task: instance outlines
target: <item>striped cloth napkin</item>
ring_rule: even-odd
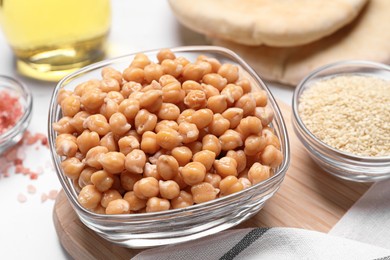
[[[370,259],[390,259],[390,250],[364,243],[319,232],[295,228],[264,228],[246,229],[228,230],[206,238],[174,245],[165,246],[146,250],[137,255],[134,260],[168,260],[183,259],[187,260],[196,259],[220,259],[224,260],[235,259],[314,259],[318,260],[325,259],[343,259],[347,260]]]

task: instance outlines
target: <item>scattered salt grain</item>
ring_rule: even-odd
[[[27,192],[30,194],[35,194],[36,192],[36,187],[35,186],[30,184],[30,185],[27,186]]]
[[[17,197],[18,202],[23,203],[25,203],[27,200],[27,198],[24,194],[20,193],[19,193]]]

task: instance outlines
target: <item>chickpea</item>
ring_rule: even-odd
[[[161,62],[161,67],[164,73],[164,74],[168,74],[173,76],[177,78],[178,77],[180,76],[183,70],[183,65],[179,63],[176,60],[166,59]]]
[[[128,201],[125,200],[121,198],[122,199],[117,199],[110,202],[109,202],[105,211],[106,214],[126,214],[130,213],[130,206],[128,202]]]
[[[218,75],[219,73],[222,77],[226,78],[228,83],[232,83],[237,81],[239,77],[239,70],[237,66],[229,63],[224,63],[226,64],[222,64],[218,70]]]
[[[95,146],[88,151],[85,157],[85,163],[90,166],[99,170],[103,168],[103,167],[100,162],[100,158],[102,155],[103,154],[108,153],[108,149],[106,147],[102,146]]]
[[[234,107],[233,108],[229,108],[225,111],[222,114],[222,116],[228,120],[229,120],[230,124],[230,128],[232,128],[232,129],[237,127],[242,119],[244,114],[243,109]]]
[[[144,69],[143,68],[147,65],[151,63],[151,62],[148,57],[148,56],[142,53],[137,53],[139,54],[136,54],[133,60],[130,65],[130,67],[135,67]]]
[[[169,151],[165,149],[161,149],[158,151],[153,155],[148,157],[149,162],[153,164],[156,164],[159,157],[163,155],[170,155]]]
[[[175,181],[171,180],[164,181],[160,180],[159,183],[160,194],[162,198],[167,199],[173,199],[179,196],[180,192],[180,188],[178,184]]]
[[[143,87],[140,83],[132,81],[124,83],[120,91],[122,95],[125,99],[129,97],[132,93],[141,91]]]
[[[125,155],[119,152],[107,152],[109,153],[102,154],[100,157],[99,161],[101,164],[104,170],[108,171],[107,172],[115,174],[120,173],[125,169]]]
[[[163,129],[157,133],[156,138],[157,144],[161,147],[168,150],[171,150],[176,147],[180,145],[182,141],[182,137],[180,136],[179,132],[173,129],[166,128],[164,129]]]
[[[148,131],[152,131],[155,127],[157,123],[157,117],[156,115],[151,113],[145,109],[141,109],[137,114],[135,118],[135,122],[134,122],[137,133],[141,135],[145,132]]]
[[[190,62],[187,58],[183,57],[178,57],[174,60],[177,62],[183,66],[183,67],[190,63]]]
[[[213,118],[213,114],[212,110],[205,108],[204,109],[200,109],[194,112],[191,117],[191,123],[195,124],[198,129],[202,129],[206,127],[212,122]],[[180,125],[179,128],[180,130]]]
[[[225,119],[222,115],[217,113],[213,115],[213,118],[211,122],[208,126],[208,129],[209,133],[214,135],[218,137],[222,135],[224,133],[230,128],[230,124],[229,120]]]
[[[54,131],[55,131],[60,134],[71,134],[75,132],[76,131],[74,127],[71,124],[71,117],[62,117],[60,120],[55,123],[52,124]]]
[[[122,187],[125,191],[132,191],[136,182],[142,179],[142,175],[132,173],[127,171],[123,171],[120,175],[120,183]]]
[[[157,170],[158,174],[162,177],[163,180],[172,180],[178,173],[179,169],[179,165],[175,157],[168,155],[161,155],[158,159],[156,164],[157,166]]]
[[[233,150],[243,145],[243,141],[241,136],[238,132],[231,129],[229,129],[223,133],[219,138],[219,140],[221,144],[221,149],[224,151]]]
[[[58,138],[60,136],[65,134],[60,134],[62,135],[59,135],[56,140],[56,146],[55,144],[56,149],[56,153],[61,156],[64,156],[68,158],[70,157],[74,157],[76,154],[78,150],[78,147],[75,141],[70,139],[62,138]]]
[[[92,112],[97,110],[102,106],[104,102],[104,98],[105,98],[107,94],[103,92],[98,88],[95,88],[85,92],[81,95],[81,97],[80,101],[84,108],[87,112]]]
[[[266,141],[264,137],[262,136],[255,135],[251,135],[247,137],[245,141],[245,146],[244,150],[245,154],[249,156],[253,156],[262,151],[263,151],[266,145]]]
[[[185,144],[193,142],[197,140],[199,135],[199,131],[196,125],[191,123],[185,122],[183,122],[179,124],[179,126],[178,133],[180,134],[182,142]]]
[[[91,79],[93,80],[89,80],[76,86],[74,90],[74,94],[75,94],[81,97],[83,94],[91,90],[95,89],[100,88],[100,81],[96,79]]]
[[[96,171],[96,169],[91,167],[85,167],[81,172],[78,178],[78,185],[82,188],[88,185],[92,184],[91,179],[92,174]]]
[[[184,100],[185,95],[186,95],[184,90],[180,88],[182,87],[181,86],[180,82],[176,81],[172,82],[171,82],[162,87],[163,95],[163,102],[169,103],[178,104]]]
[[[120,92],[116,91],[110,91],[109,93],[108,91],[106,98],[104,99],[110,99],[117,103],[119,105],[124,99],[123,95]]]
[[[170,120],[161,120],[156,124],[155,131],[157,133],[162,130],[168,128],[168,129],[172,129],[177,131],[179,127],[177,122]]]
[[[105,135],[111,130],[109,124],[104,116],[100,114],[92,114],[94,115],[90,115],[84,122],[84,128],[88,128],[90,131],[98,133],[100,136],[104,136]]]
[[[263,128],[262,132],[262,136],[264,136],[266,140],[266,145],[272,145],[278,149],[280,149],[280,142],[278,138],[270,128]]]
[[[251,115],[253,115],[256,107],[256,101],[254,97],[253,97],[251,93],[246,93],[248,94],[244,94],[235,104],[236,107],[241,108],[243,109],[243,113],[244,117]]]
[[[274,117],[274,113],[271,107],[267,106],[263,106],[265,107],[257,107],[255,108],[254,115],[260,119],[263,126],[265,126],[269,125],[272,121]]]
[[[227,84],[227,79],[223,77],[219,74],[215,73],[209,73],[211,74],[206,74],[202,79],[202,81],[203,83],[211,85],[216,88],[220,91],[222,91]]]
[[[199,162],[203,164],[205,167],[208,172],[212,167],[216,157],[214,152],[208,150],[205,150],[198,152],[192,156],[194,157],[192,158],[193,162]]]
[[[203,72],[203,76],[207,74],[213,73],[212,72],[212,66],[208,61],[200,60],[196,60],[195,64],[199,66],[201,68]]]
[[[153,112],[159,110],[162,104],[162,94],[163,94],[162,90],[148,90],[140,97],[139,102],[141,108],[146,108],[148,111]]]
[[[271,167],[272,168],[276,168],[281,164],[283,160],[283,156],[282,152],[272,145],[267,145],[261,153],[260,158],[260,160],[263,165],[267,165]]]
[[[186,144],[186,148],[187,147],[191,150],[192,154],[194,154],[202,150],[203,146],[203,145],[200,141],[196,141],[191,143]]]
[[[146,207],[146,204],[147,200],[138,198],[135,194],[134,191],[129,191],[124,194],[123,199],[127,201],[129,204],[131,212],[132,211],[137,211],[142,209]]]
[[[227,99],[225,95],[216,95],[208,98],[207,103],[207,108],[211,109],[214,113],[223,113],[227,108]]]
[[[261,134],[262,130],[262,124],[260,119],[254,116],[249,116],[242,119],[236,129],[236,131],[240,133],[242,135],[243,139],[245,139],[250,135],[257,135]]]
[[[107,120],[109,120],[109,119],[114,113],[118,112],[119,108],[119,106],[114,100],[106,98],[103,105],[101,106],[99,110],[100,114],[101,114],[106,117]]]
[[[142,68],[132,67],[127,67],[123,72],[123,77],[126,81],[131,82],[143,83],[145,75],[145,73],[143,69]]]
[[[242,184],[243,188],[246,189],[252,186],[252,184],[249,180],[249,179],[244,177],[240,177],[238,180],[238,182]]]
[[[157,114],[158,118],[164,120],[177,120],[180,114],[180,110],[179,107],[174,104],[170,103],[162,103],[162,104]]]
[[[221,64],[216,58],[212,58],[208,57],[205,55],[199,55],[197,59],[198,60],[206,61],[210,64],[212,68],[212,72],[215,73],[218,71],[221,66]]]
[[[152,63],[150,63],[150,64],[144,67],[144,75],[146,82],[150,83],[151,82],[154,80],[158,81],[160,77],[164,74],[163,70],[160,64]]]
[[[162,178],[158,172],[157,170],[157,166],[156,164],[152,164],[148,162],[145,165],[143,175],[143,177],[153,177],[158,180],[161,180]]]
[[[159,192],[159,185],[158,180],[152,177],[147,177],[141,179],[134,184],[134,188],[133,189],[136,196],[141,199],[145,199],[158,196]]]
[[[110,189],[104,192],[103,192],[101,201],[100,203],[102,207],[107,208],[108,205],[111,201],[119,199],[122,199],[122,197],[120,193],[116,190],[112,189]]]
[[[75,95],[70,95],[66,97],[65,97],[60,104],[61,104],[61,111],[63,115],[63,116],[67,116],[72,117],[80,111],[81,102],[80,101],[80,97]]]
[[[193,201],[198,204],[212,200],[216,198],[218,193],[219,193],[219,189],[217,189],[212,185],[211,184],[206,182],[202,182],[191,187],[191,192],[193,196]]]
[[[226,196],[243,190],[244,188],[244,187],[242,183],[238,181],[237,177],[233,176],[228,176],[224,178],[223,178],[220,183],[220,195],[222,196]]]
[[[70,125],[79,133],[83,132],[84,130],[84,126],[83,128],[84,122],[90,115],[88,112],[84,111],[81,111],[74,115],[74,117],[69,120]]]
[[[131,98],[130,98],[123,100],[120,104],[118,110],[121,113],[126,117],[129,122],[134,119],[140,110],[140,106],[139,101]]]
[[[173,209],[184,208],[193,205],[193,203],[194,203],[192,194],[185,191],[181,190],[178,197],[175,198],[171,200],[171,204]]]
[[[98,145],[106,147],[109,150],[107,151],[113,152],[118,150],[118,147],[116,141],[112,132],[107,133],[105,136],[100,139],[100,143]]]
[[[254,185],[267,179],[271,176],[271,169],[269,166],[263,165],[257,162],[251,166],[251,167],[248,172],[248,178],[252,184],[253,185]]]
[[[102,196],[101,192],[93,185],[85,185],[87,186],[83,187],[78,196],[78,201],[83,207],[87,209],[91,209],[91,210],[97,207],[100,203]]]
[[[188,63],[190,64],[185,65],[183,69],[182,74],[184,80],[191,80],[199,82],[202,78],[204,74],[204,69],[198,64]]]
[[[247,93],[251,92],[252,88],[251,84],[249,80],[245,78],[241,79],[239,79],[235,84],[239,86],[243,89],[244,94]]]
[[[81,153],[85,155],[91,148],[99,145],[100,143],[100,138],[98,133],[89,131],[90,130],[84,130],[82,134],[77,137],[77,141],[76,142]]]
[[[194,114],[196,110],[192,109],[184,109],[181,113],[177,119],[177,123],[179,124],[183,122],[189,122],[189,123],[191,122],[191,118],[193,114]]]
[[[239,173],[246,169],[247,160],[245,152],[243,150],[239,150],[235,151],[236,150],[231,150],[227,152],[226,156],[232,158],[236,160],[237,164],[237,172]]]
[[[198,162],[191,162],[182,167],[180,173],[182,177],[184,182],[188,185],[192,186],[199,183],[203,182],[204,179],[206,174],[206,169],[204,165],[202,163]]]
[[[221,94],[219,90],[211,85],[202,83],[201,86],[202,86],[202,90],[204,91],[206,95],[206,99],[208,99],[214,96],[220,95]]]
[[[202,149],[211,151],[215,153],[216,157],[218,157],[221,151],[222,147],[218,137],[215,136],[211,134],[207,134],[209,135],[204,136],[202,140]]]
[[[205,107],[206,107],[207,101],[206,95],[204,91],[200,90],[192,90],[185,96],[184,100],[184,104],[189,108],[195,109],[199,109]]]
[[[211,173],[207,173],[205,177],[204,181],[211,184],[214,188],[219,188],[219,185],[221,180],[221,176],[217,174]]]
[[[181,147],[175,147],[171,152],[172,156],[176,159],[179,165],[179,166],[183,166],[187,164],[191,160],[192,156],[192,152],[189,147],[183,146],[179,146]]]
[[[151,197],[153,198],[149,198],[146,205],[146,212],[157,212],[162,211],[169,210],[170,206],[170,204],[169,200],[156,197]]]
[[[135,149],[126,155],[125,160],[125,166],[126,170],[132,173],[138,174],[142,174],[143,173],[143,169],[145,165],[146,161],[146,157],[145,152],[139,149]]]
[[[220,175],[223,179],[224,178],[228,176],[236,176],[238,175],[237,170],[237,164],[236,160],[230,157],[222,157],[221,159],[217,160],[214,161],[214,167],[216,171],[216,173]]]
[[[241,87],[237,85],[233,84],[229,84],[225,86],[225,88],[221,91],[221,95],[222,95],[226,96],[227,102],[229,106],[230,106],[240,99],[243,95],[243,91]]]
[[[174,180],[179,186],[179,187],[181,190],[186,188],[188,186],[184,181],[181,175],[182,174],[178,174],[173,178],[173,182]]]
[[[111,129],[111,132],[115,135],[121,136],[123,135],[131,129],[131,125],[127,122],[127,119],[122,113],[118,112],[112,115],[109,120],[109,124]]]
[[[126,155],[135,149],[139,149],[140,148],[140,144],[137,138],[133,136],[125,136],[121,138],[118,140],[119,151],[125,155]]]
[[[72,90],[66,90],[68,89],[61,88],[58,93],[57,98],[57,103],[60,104],[61,104],[64,99],[69,96],[73,94],[74,94],[76,94],[71,91]],[[77,94],[75,95],[79,96],[81,95],[77,95]]]
[[[152,154],[156,153],[160,148],[160,147],[157,143],[156,137],[156,133],[155,133],[151,131],[147,131],[142,135],[141,148],[145,153]]]
[[[74,180],[78,178],[81,172],[84,168],[85,164],[81,162],[80,161],[80,160],[74,157],[71,157],[61,162],[61,166],[65,175],[70,178]]]
[[[200,83],[196,81],[192,80],[187,80],[182,83],[182,89],[185,91],[186,95],[192,90],[202,90],[202,87]]]
[[[175,55],[170,49],[164,48],[165,49],[161,49],[157,54],[157,58],[159,62],[160,63],[161,63],[165,60],[167,59],[172,60],[176,59],[176,56]]]
[[[120,91],[120,84],[116,79],[112,78],[103,78],[103,80],[101,80],[100,88],[103,92],[107,93],[111,91]]]
[[[91,181],[97,189],[101,192],[107,191],[107,190],[111,188],[114,182],[113,175],[110,173],[104,170],[100,170],[95,172],[91,175]]]
[[[101,75],[103,79],[115,79],[118,83],[120,85],[122,84],[123,78],[122,73],[111,67],[104,67],[101,72]]]

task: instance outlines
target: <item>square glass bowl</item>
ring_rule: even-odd
[[[325,171],[335,176],[348,180],[360,182],[370,182],[382,180],[390,178],[390,156],[361,156],[339,150],[325,143],[314,135],[305,125],[299,113],[300,98],[303,92],[310,88],[316,81],[327,79],[338,76],[351,75],[356,75],[373,77],[377,77],[385,80],[390,81],[390,67],[386,65],[367,61],[353,60],[348,60],[327,65],[319,68],[303,79],[294,91],[292,108],[293,116],[292,115],[293,127],[295,132],[313,160]]]
[[[15,98],[20,105],[21,113],[20,117],[15,123],[15,124],[4,132],[0,134],[0,154],[4,152],[8,149],[16,144],[22,139],[23,135],[29,124],[31,120],[32,113],[33,99],[32,95],[31,90],[19,81],[10,77],[0,75],[0,91],[8,94],[11,98]],[[8,111],[0,111],[2,113]]]
[[[280,141],[283,161],[270,178],[240,192],[207,202],[180,209],[173,209],[161,212],[118,215],[109,215],[97,214],[83,208],[77,200],[78,194],[73,185],[71,180],[65,176],[60,166],[61,158],[55,151],[55,142],[56,134],[51,125],[61,118],[61,109],[56,101],[60,89],[74,89],[78,84],[93,78],[99,78],[102,67],[110,66],[122,72],[128,66],[136,54],[128,55],[103,61],[86,67],[66,77],[58,83],[53,93],[50,106],[48,131],[51,152],[57,174],[68,199],[81,221],[88,227],[107,240],[113,243],[132,248],[143,248],[187,241],[210,235],[237,225],[248,219],[259,211],[267,200],[272,197],[278,189],[284,178],[290,159],[288,138],[285,124],[278,106],[268,88],[253,70],[237,55],[228,49],[211,46],[190,46],[171,49],[177,57],[182,56],[193,62],[201,54],[216,58],[222,63],[227,62],[237,65],[248,79],[252,81],[253,91],[260,90],[265,90],[268,95],[270,105],[274,112],[274,118],[271,125]],[[159,50],[141,52],[148,56],[150,60],[157,62],[156,57]]]

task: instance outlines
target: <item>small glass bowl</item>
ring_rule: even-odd
[[[14,126],[10,128],[6,131],[0,135],[0,154],[4,152],[9,148],[18,143],[21,139],[31,120],[32,112],[33,100],[31,90],[22,83],[10,77],[0,75],[0,91],[5,91],[9,93],[12,97],[16,97],[21,106],[22,112],[21,116]]]
[[[222,198],[185,208],[152,213],[117,215],[103,215],[90,212],[81,206],[77,199],[77,193],[70,179],[65,176],[60,166],[61,158],[55,151],[55,142],[56,134],[51,125],[61,117],[61,110],[56,101],[60,88],[73,89],[78,84],[87,80],[100,77],[100,72],[103,67],[110,66],[122,72],[129,65],[135,54],[128,55],[100,62],[84,68],[68,76],[59,82],[55,89],[51,100],[48,126],[50,147],[56,171],[65,193],[78,216],[85,225],[110,242],[132,248],[144,248],[187,241],[210,235],[237,225],[257,213],[268,199],[272,197],[278,189],[284,178],[290,159],[288,138],[285,124],[278,106],[268,88],[251,68],[237,55],[231,51],[224,48],[209,46],[189,46],[170,49],[178,56],[182,56],[194,62],[197,56],[204,54],[210,57],[215,57],[221,62],[228,62],[238,65],[253,83],[255,90],[264,89],[268,94],[270,104],[274,111],[274,118],[272,125],[281,143],[281,148],[284,158],[282,163],[275,171],[274,175],[267,180],[242,191]],[[157,62],[156,55],[159,50],[142,52],[151,60]]]
[[[367,156],[361,156],[348,153],[332,147],[323,142],[311,133],[305,125],[300,117],[298,109],[301,95],[305,90],[309,88],[317,81],[341,75],[358,75],[374,77],[378,77],[386,80],[390,80],[390,67],[386,65],[373,62],[357,60],[339,61],[338,62],[321,67],[314,71],[301,81],[294,91],[292,106],[293,116],[292,115],[293,128],[298,137],[305,147],[311,157],[322,169],[331,174],[340,178],[352,181],[363,182],[371,182],[378,181],[390,178],[390,156],[373,157]]]

